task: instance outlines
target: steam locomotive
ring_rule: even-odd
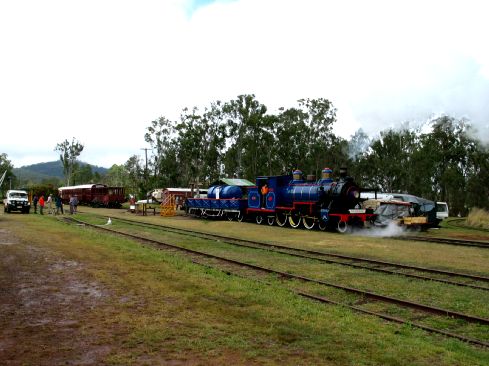
[[[256,184],[251,186],[225,185],[213,185],[208,190],[207,198],[188,198],[185,203],[185,212],[198,216],[226,217],[230,220],[253,220],[258,224],[266,223],[270,225],[286,226],[287,224],[294,228],[298,228],[302,225],[307,229],[312,229],[317,226],[320,230],[331,228],[343,233],[348,231],[353,227],[362,227],[374,220],[375,216],[372,210],[361,208],[360,188],[348,174],[346,168],[341,168],[339,180],[334,181],[331,177],[333,171],[329,168],[324,168],[322,172],[322,178],[316,181],[312,178],[304,179],[301,170],[295,170],[292,175],[270,176],[256,177]],[[268,190],[262,190],[266,183]]]

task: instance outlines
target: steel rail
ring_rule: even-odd
[[[458,246],[473,247],[480,248],[489,249],[489,242],[457,239],[443,238],[424,237],[416,236],[405,235],[407,236],[392,237],[392,239],[401,240],[409,240],[427,242],[438,244],[453,245]]]
[[[393,270],[371,267],[367,265],[357,264],[322,258],[326,256],[349,261],[364,262],[373,265],[380,265],[385,266],[431,273],[448,276],[464,278],[489,283],[489,277],[480,276],[463,273],[434,269],[425,267],[406,265],[405,264],[376,260],[360,257],[349,256],[331,253],[288,247],[283,245],[266,243],[229,237],[191,230],[178,228],[132,220],[117,218],[117,220],[134,225],[138,225],[148,227],[153,227],[171,232],[182,233],[185,235],[193,235],[200,238],[207,237],[218,239],[228,244],[272,251],[275,252],[319,261],[332,264],[337,264],[384,273],[400,275],[407,277],[459,286],[488,291],[489,287],[480,286],[476,285],[444,279],[436,278]],[[314,256],[305,255],[300,253],[306,253]],[[251,245],[240,244],[238,243],[247,243]]]
[[[392,297],[337,284],[325,281],[312,279],[304,276],[291,274],[286,272],[280,271],[227,258],[187,248],[153,239],[146,238],[135,235],[122,232],[100,225],[96,225],[84,222],[73,218],[68,219],[87,226],[106,231],[111,233],[128,237],[133,239],[167,247],[202,256],[223,261],[237,265],[272,274],[278,275],[285,278],[300,280],[306,282],[323,285],[359,295],[372,299],[394,304],[439,315],[460,319],[473,323],[484,325],[489,325],[489,319],[479,317],[432,306],[422,304],[411,301]]]
[[[339,303],[320,296],[310,294],[300,290],[290,290],[299,295],[317,301],[337,305],[351,309],[355,311],[374,316],[393,322],[409,325],[429,332],[460,340],[468,343],[485,347],[489,347],[489,342],[484,341],[445,331],[425,326],[421,324],[384,314],[363,309],[357,306]],[[67,221],[74,221],[84,225],[110,232],[114,234],[126,236],[141,241],[145,241],[154,244],[190,253],[209,258],[217,259],[222,261],[257,270],[264,271],[267,273],[274,273],[289,278],[295,277],[290,274],[276,271],[266,268],[233,260],[206,253],[180,247],[180,246],[162,242],[151,239],[143,238],[130,234],[123,233],[98,225],[89,224],[85,222],[71,218],[63,218]]]

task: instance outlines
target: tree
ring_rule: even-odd
[[[415,193],[411,191],[412,186],[411,179],[414,173],[413,170],[412,157],[414,152],[417,147],[416,133],[407,129],[403,129],[398,131],[390,129],[380,133],[380,137],[373,140],[367,152],[362,155],[357,155],[357,163],[355,169],[356,178],[361,184],[370,188],[378,188],[384,192],[406,192]],[[364,139],[360,134],[359,136],[360,140]]]
[[[124,166],[125,172],[126,170],[128,180],[127,183],[127,188],[129,189],[129,193],[133,193],[142,198],[146,198],[146,188],[143,183],[142,176],[143,178],[143,170],[142,165],[140,159],[137,155],[132,155],[127,161]]]
[[[76,169],[76,170],[74,174],[74,183],[79,184],[85,184],[92,183],[93,181],[94,176],[91,165],[87,164],[83,164],[80,168]]]
[[[13,180],[15,184],[16,177],[11,170],[13,170],[13,166],[8,158],[8,155],[5,153],[1,153],[0,156],[0,180],[4,174],[5,172],[4,180],[1,186],[0,185],[0,190],[2,193],[2,197],[5,197],[4,192],[8,190],[10,188],[7,184],[12,180]]]
[[[175,159],[174,153],[175,145],[175,128],[173,122],[164,117],[161,117],[152,121],[145,135],[145,141],[149,143],[152,148],[153,154],[149,164],[153,171],[152,179],[148,182],[148,186],[143,189],[147,191],[151,187],[157,186],[162,187],[167,187],[169,182],[166,178],[171,173],[171,169],[175,168],[176,161],[172,161],[171,159]],[[179,174],[175,170],[174,174]]]
[[[77,166],[76,160],[80,155],[84,148],[84,145],[80,143],[73,137],[71,143],[67,140],[57,144],[54,150],[60,152],[60,159],[62,163],[63,167],[63,173],[66,180],[66,184],[68,187],[73,180],[74,174],[76,170]]]
[[[470,149],[468,156],[470,162],[468,172],[467,170],[466,208],[477,207],[489,210],[489,149],[481,144],[480,142],[475,141],[474,149]]]
[[[103,178],[103,183],[109,186],[115,186],[124,187],[128,186],[129,176],[128,172],[126,170],[124,165],[120,165],[114,164],[107,172]]]
[[[465,205],[467,176],[470,170],[470,166],[469,151],[475,151],[477,148],[473,139],[468,136],[467,131],[470,125],[463,119],[458,121],[451,117],[447,116],[443,116],[432,121],[432,132],[422,135],[422,154],[424,158],[424,165],[430,169],[426,173],[431,179],[431,187],[432,197],[427,197],[434,199],[448,202],[453,214],[462,213],[463,215],[466,211]]]
[[[263,138],[263,130],[270,128],[264,124],[264,116],[267,110],[266,106],[260,103],[256,100],[254,95],[240,95],[238,98],[227,103],[223,107],[223,112],[227,119],[227,125],[228,129],[227,134],[229,141],[230,148],[233,152],[236,158],[235,168],[233,172],[227,171],[238,177],[244,177],[252,179],[257,176],[259,167],[257,161],[266,147]]]
[[[222,121],[222,114],[219,106],[220,102],[211,105],[211,109],[206,109],[204,114],[200,115],[195,107],[190,113],[187,108],[183,110],[180,123],[176,127],[178,134],[176,141],[178,160],[181,179],[182,184],[186,186],[193,182],[204,182],[211,183],[219,178],[221,171],[222,150],[225,148],[225,127]]]
[[[299,107],[304,112],[307,117],[306,124],[308,128],[306,138],[308,139],[307,144],[308,151],[305,157],[305,168],[310,173],[314,173],[317,177],[322,169],[324,164],[330,164],[330,158],[328,153],[332,150],[335,141],[332,126],[336,119],[336,109],[329,100],[322,98],[316,99],[303,99],[299,100]]]
[[[278,170],[279,174],[290,174],[293,170],[298,168],[305,169],[304,163],[304,158],[309,150],[307,145],[308,141],[309,128],[306,123],[307,114],[301,110],[296,108],[290,108],[285,110],[281,109],[281,113],[277,117],[275,136],[277,141],[274,144]]]

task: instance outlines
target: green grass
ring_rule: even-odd
[[[226,275],[221,271],[197,265],[181,255],[153,249],[120,237],[114,237],[85,228],[63,224],[50,217],[17,215],[8,218],[9,227],[24,240],[56,251],[60,257],[80,262],[93,279],[103,284],[111,296],[107,307],[95,310],[104,312],[102,328],[112,329],[110,341],[120,346],[105,360],[110,364],[147,364],[179,362],[188,364],[331,365],[477,365],[489,364],[487,351],[455,341],[436,336],[405,326],[394,325],[372,317],[360,315],[340,307],[323,305],[299,297],[291,293],[279,282],[268,279],[269,286],[255,280]],[[215,222],[207,222],[203,226],[216,227]],[[247,253],[232,251],[239,256]],[[205,245],[194,239],[197,245]],[[272,262],[278,258],[269,257]],[[219,252],[224,248],[216,247]]]

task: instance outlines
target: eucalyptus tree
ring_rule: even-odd
[[[465,119],[457,120],[453,117],[443,116],[431,121],[432,131],[422,136],[423,146],[423,155],[429,162],[425,165],[430,166],[431,188],[436,199],[448,202],[451,208],[453,213],[465,213],[466,186],[469,175],[472,169],[471,164],[471,152],[477,151],[477,144],[475,140],[469,136],[468,132],[470,125]]]
[[[78,169],[76,171],[73,178],[73,183],[76,184],[85,184],[92,183],[93,181],[94,176],[91,165],[87,164],[84,164]]]
[[[264,124],[263,118],[267,110],[266,106],[257,101],[254,95],[239,95],[236,100],[231,100],[223,105],[222,110],[227,121],[227,134],[229,141],[230,151],[237,161],[232,171],[225,169],[230,173],[239,177],[244,176],[248,178],[252,178],[256,176],[258,172],[258,165],[257,160],[266,147],[262,139],[262,129],[267,128]]]
[[[110,186],[120,186],[124,187],[128,186],[128,179],[129,175],[125,168],[124,164],[120,165],[114,164],[109,169],[105,175],[102,178],[102,182]]]
[[[357,165],[354,172],[360,176],[358,178],[362,185],[380,189],[385,192],[407,191],[412,186],[411,182],[412,170],[412,156],[417,147],[416,132],[407,129],[397,130],[390,129],[381,132],[379,137],[373,140],[367,152],[357,156]]]
[[[202,154],[204,155],[203,162],[202,178],[211,183],[219,178],[223,172],[223,157],[226,144],[226,126],[224,122],[224,116],[222,112],[222,107],[221,102],[218,101],[211,104],[210,108],[206,110],[202,117],[203,129],[203,141],[204,139]]]
[[[308,151],[309,133],[310,135],[309,127],[306,122],[307,118],[307,114],[299,108],[291,108],[287,109],[281,108],[275,126],[275,132],[276,142],[274,145],[276,151],[275,155],[277,162],[279,173],[284,174],[289,174],[295,169],[305,169],[304,164],[304,160]]]
[[[143,168],[141,160],[139,156],[133,155],[128,159],[124,165],[124,168],[127,179],[125,186],[129,191],[128,193],[133,193],[142,198],[146,198],[147,187],[144,186],[143,173],[144,168]]]
[[[5,193],[3,192],[9,189],[10,188],[4,184],[7,182],[9,182],[16,179],[15,175],[13,173],[13,166],[8,158],[8,155],[5,153],[1,153],[0,156],[0,192]]]
[[[176,136],[177,154],[181,179],[185,186],[192,181],[200,179],[200,171],[202,168],[203,154],[201,153],[203,148],[204,142],[202,141],[204,129],[201,122],[202,118],[198,113],[196,106],[190,111],[186,108],[181,112],[180,121],[176,126],[177,138]]]
[[[177,167],[175,159],[176,159],[175,147],[176,141],[176,134],[175,123],[164,117],[161,117],[152,121],[145,134],[145,141],[149,143],[152,149],[152,156],[150,159],[150,165],[152,168],[153,174],[148,187],[144,188],[148,190],[151,187],[156,186],[165,187],[177,183],[174,176],[171,171]]]
[[[329,164],[330,158],[328,155],[331,153],[335,140],[335,136],[331,129],[336,119],[336,109],[330,101],[324,98],[312,99],[307,98],[299,100],[299,107],[307,116],[306,124],[308,128],[305,132],[306,134],[308,151],[305,157],[307,170],[318,176],[325,164]]]
[[[72,182],[75,172],[78,168],[77,159],[80,155],[84,148],[84,145],[79,142],[73,137],[71,143],[66,139],[62,142],[57,144],[54,150],[60,152],[60,160],[62,164],[63,168],[63,173],[66,180],[66,185],[69,186]]]
[[[489,149],[487,145],[483,145],[480,141],[474,141],[474,143],[470,148],[468,156],[470,164],[467,173],[466,196],[466,207],[477,207],[489,210]]]

